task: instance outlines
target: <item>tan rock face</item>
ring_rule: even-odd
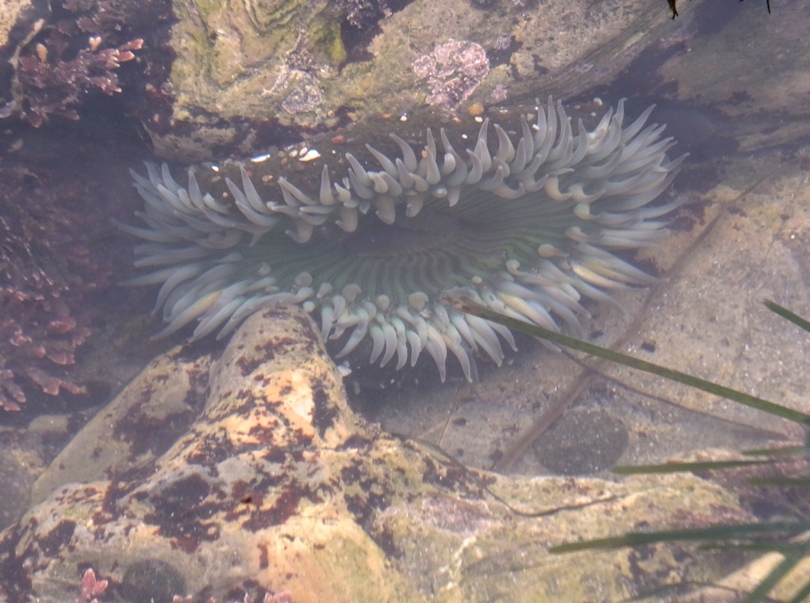
[[[618,484],[595,479],[502,477],[467,470],[435,449],[385,434],[356,416],[347,406],[340,375],[327,357],[313,322],[299,308],[266,309],[247,320],[219,358],[187,359],[188,350],[177,349],[156,360],[75,438],[40,479],[35,490],[39,503],[0,537],[0,579],[6,601],[62,602],[76,597],[80,575],[89,566],[118,593],[144,593],[156,600],[170,600],[173,594],[230,600],[264,592],[287,593],[295,601],[484,601],[506,591],[515,602],[553,595],[556,601],[592,600],[597,592],[621,599],[667,580],[705,580],[720,560],[682,547],[650,547],[643,560],[631,549],[576,556],[550,557],[546,550],[549,545],[649,526],[702,524],[715,518],[745,517],[729,494],[692,476],[633,478]],[[162,581],[171,592],[162,592],[153,585]]]
[[[28,0],[6,0],[0,8],[0,46],[5,45],[8,41],[8,36],[11,29],[17,21],[23,11],[30,8],[33,3]]]

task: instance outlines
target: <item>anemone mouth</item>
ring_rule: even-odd
[[[298,303],[320,317],[323,337],[339,342],[338,358],[348,355],[367,337],[372,341],[371,362],[414,365],[423,351],[433,358],[444,381],[448,351],[457,358],[468,381],[476,377],[475,356],[483,352],[499,365],[504,357],[501,340],[515,347],[509,330],[444,306],[441,293],[458,286],[469,290],[480,303],[505,314],[556,330],[562,322],[578,330],[580,316],[587,315],[581,299],[611,300],[608,290],[650,284],[654,279],[617,256],[615,251],[653,245],[666,235],[664,218],[678,203],[652,204],[670,183],[683,156],[670,161],[665,153],[675,142],[661,136],[663,126],[644,126],[653,107],[625,128],[622,101],[590,132],[578,121],[576,134],[560,102],[522,116],[515,134],[485,119],[476,135],[453,145],[444,129],[439,131],[439,144],[429,128],[421,150],[394,134],[390,137],[399,151],[390,157],[367,144],[371,160],[364,164],[348,152],[337,170],[324,165],[316,186],[300,187],[281,176],[270,186],[253,179],[244,164],[233,164],[226,178],[209,168],[189,168],[187,186],[178,185],[167,166],[148,164],[146,178],[134,172],[135,185],[147,205],[139,215],[147,227],[121,226],[126,231],[146,241],[136,246],[136,266],[153,269],[128,284],[161,284],[156,304],[168,326],[158,336],[170,335],[197,320],[193,340],[219,330],[218,338],[227,334],[252,312],[276,302]]]

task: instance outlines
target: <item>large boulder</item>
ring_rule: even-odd
[[[508,477],[467,469],[434,447],[384,433],[355,414],[347,404],[341,376],[325,352],[313,321],[299,308],[279,307],[260,311],[245,322],[219,357],[178,347],[156,360],[95,417],[40,477],[33,491],[39,503],[0,536],[0,582],[4,601],[62,602],[77,597],[80,577],[88,567],[114,591],[133,600],[171,601],[173,595],[228,601],[269,592],[292,601],[483,601],[507,595],[510,601],[622,599],[652,591],[663,585],[708,580],[723,569],[723,556],[680,545],[658,545],[557,557],[547,552],[552,545],[638,529],[696,525],[747,517],[729,493],[692,475],[633,477],[620,482],[597,479]]]

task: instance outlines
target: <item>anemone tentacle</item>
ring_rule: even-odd
[[[189,168],[186,187],[179,185],[166,165],[146,164],[146,177],[132,171],[135,186],[146,204],[138,216],[146,226],[122,225],[123,230],[144,241],[136,246],[137,266],[153,270],[130,281],[132,285],[161,284],[156,306],[167,325],[158,336],[169,335],[196,321],[192,340],[217,332],[223,338],[251,313],[278,302],[301,304],[320,319],[324,338],[339,341],[336,356],[342,358],[370,339],[372,364],[414,365],[424,352],[433,358],[444,381],[448,354],[456,357],[468,381],[476,377],[475,355],[484,354],[500,365],[505,356],[501,341],[515,347],[509,330],[444,306],[441,293],[456,286],[469,289],[480,303],[510,316],[559,331],[560,322],[579,330],[579,318],[588,315],[582,299],[609,300],[610,290],[651,284],[655,279],[620,258],[614,252],[657,244],[667,234],[665,217],[678,203],[652,204],[671,182],[684,156],[670,161],[666,154],[675,141],[661,137],[663,126],[645,125],[653,107],[624,128],[624,102],[607,112],[595,129],[588,132],[580,119],[574,128],[560,102],[535,107],[532,122],[523,114],[516,135],[484,118],[477,135],[455,147],[444,130],[427,130],[422,150],[391,133],[400,156],[391,157],[366,144],[373,166],[346,152],[342,172],[324,167],[311,188],[280,176],[272,187],[252,180],[244,164],[239,165],[237,178],[224,180],[227,188],[213,194],[200,185],[203,166]]]

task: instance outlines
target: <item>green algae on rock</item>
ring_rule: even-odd
[[[189,162],[263,153],[269,145],[285,146],[317,132],[331,131],[340,126],[362,123],[381,114],[415,114],[435,107],[445,111],[457,109],[456,96],[437,95],[434,89],[464,80],[463,95],[482,105],[533,98],[539,93],[571,98],[595,86],[607,84],[650,44],[668,48],[678,41],[664,8],[631,0],[621,0],[607,5],[581,0],[545,4],[531,9],[518,2],[498,2],[496,7],[482,8],[467,0],[419,0],[387,3],[391,9],[375,26],[374,35],[355,45],[345,35],[346,7],[355,2],[246,2],[235,0],[217,4],[200,0],[177,0],[171,4],[178,19],[165,46],[175,54],[169,77],[148,81],[157,98],[166,89],[165,104],[156,102],[139,114],[161,159]],[[451,69],[435,69],[431,78],[417,68],[455,45],[462,49],[476,48]],[[695,9],[703,0],[692,0]]]

